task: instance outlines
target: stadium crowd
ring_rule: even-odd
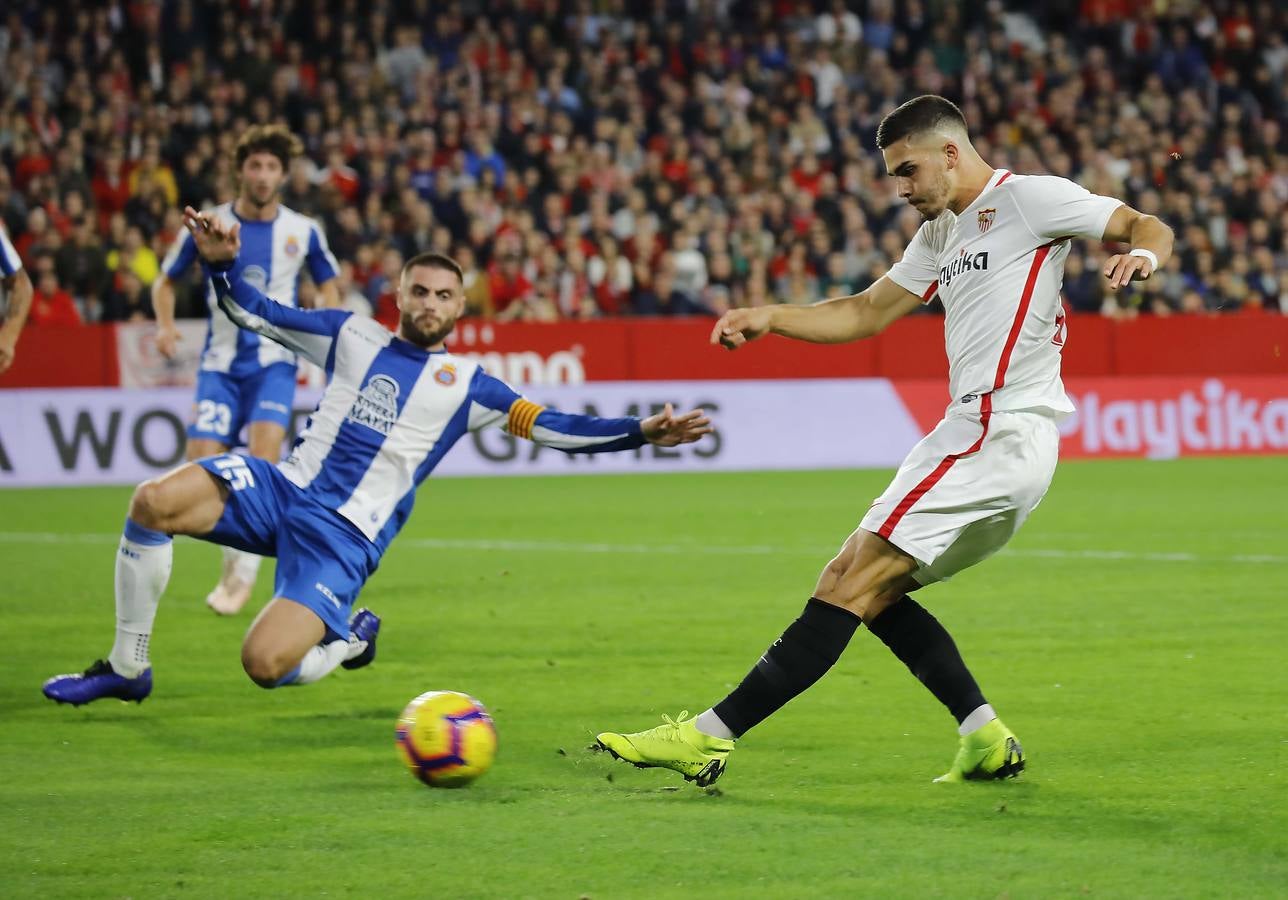
[[[1275,2],[1068,0],[1039,4],[930,0],[496,0],[284,0],[10,1],[0,29],[0,216],[36,284],[30,324],[150,317],[149,286],[181,226],[178,208],[224,202],[236,195],[230,150],[247,124],[281,120],[303,139],[305,155],[293,162],[282,200],[322,221],[341,266],[342,303],[392,322],[394,281],[403,259],[426,248],[448,253],[463,263],[472,312],[507,320],[716,313],[731,305],[804,302],[862,289],[886,271],[919,226],[919,216],[895,195],[873,141],[880,116],[916,93],[940,93],[960,102],[984,159],[1021,173],[1056,173],[1164,218],[1178,233],[1177,254],[1143,289],[1107,296],[1097,272],[1103,249],[1084,245],[1070,255],[1064,287],[1070,308],[1114,315],[1288,311],[1288,6]],[[205,314],[195,283],[180,312]]]

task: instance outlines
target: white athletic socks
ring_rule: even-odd
[[[258,571],[263,558],[258,555],[232,548],[226,547],[223,550],[225,571],[230,571],[234,577],[248,585],[253,585],[256,580]]]
[[[115,568],[116,638],[108,660],[115,672],[127,678],[137,677],[150,666],[148,644],[159,601],[171,572],[174,543],[169,535],[141,526],[127,518],[117,555]]]
[[[326,644],[320,644],[310,648],[295,670],[282,679],[281,685],[301,685],[313,683],[326,676],[348,657],[351,645],[348,640],[336,640]]]
[[[725,724],[715,712],[714,709],[709,709],[697,716],[694,724],[697,730],[707,736],[729,740],[733,740],[737,737]]]
[[[977,730],[997,718],[997,714],[989,704],[983,704],[969,713],[959,726],[959,735],[965,736]]]
[[[344,661],[356,657],[367,648],[367,641],[358,640],[351,634],[347,640],[337,640],[312,647],[294,670],[282,678],[278,686],[311,684],[326,676]]]

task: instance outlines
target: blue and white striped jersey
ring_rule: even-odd
[[[348,519],[383,552],[411,513],[416,488],[466,432],[496,424],[517,436],[569,452],[601,452],[636,448],[644,444],[639,418],[605,418],[552,411],[521,397],[506,383],[485,373],[477,363],[443,351],[429,352],[398,338],[374,320],[337,309],[303,310],[274,303],[249,281],[237,277],[233,271],[207,270],[221,306],[235,324],[280,343],[325,369],[329,385],[280,471],[309,496]]]
[[[8,277],[13,275],[23,268],[22,261],[8,237],[4,229],[0,226],[0,277]]]
[[[312,278],[319,285],[335,277],[339,271],[338,262],[329,250],[322,228],[315,220],[281,205],[274,220],[265,222],[242,219],[233,212],[233,203],[225,203],[214,208],[211,213],[227,223],[241,222],[241,248],[232,277],[246,280],[271,299],[287,307],[296,307],[300,270],[307,263]],[[212,285],[207,294],[209,326],[200,365],[201,370],[228,373],[237,377],[247,376],[272,363],[295,361],[294,354],[279,344],[238,328],[219,312]],[[163,273],[172,280],[178,278],[198,257],[192,236],[185,230],[162,262]]]

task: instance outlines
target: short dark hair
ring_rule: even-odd
[[[253,125],[244,132],[236,145],[235,152],[236,167],[239,173],[248,156],[257,153],[270,153],[278,158],[284,170],[288,169],[292,159],[303,152],[302,142],[283,125]]]
[[[401,270],[400,277],[405,276],[412,268],[419,267],[433,268],[452,272],[463,283],[463,271],[460,265],[450,257],[439,253],[427,251],[417,254],[406,261]]]
[[[939,95],[923,95],[907,101],[885,116],[879,125],[876,138],[877,148],[883,150],[905,137],[935,130],[947,123],[967,130],[966,121],[961,111],[954,103]]]

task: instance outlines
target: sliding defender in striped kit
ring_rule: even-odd
[[[510,386],[443,348],[465,304],[460,267],[448,257],[426,253],[409,259],[402,272],[397,297],[401,318],[396,335],[371,319],[334,309],[303,310],[270,301],[251,280],[236,277],[241,225],[188,208],[184,218],[224,312],[238,326],[270,339],[325,368],[329,384],[287,461],[276,464],[253,457],[223,454],[197,460],[140,486],[134,494],[116,560],[117,635],[110,655],[80,674],[56,676],[45,683],[44,694],[52,700],[77,705],[104,698],[142,701],[153,689],[148,647],[158,604],[171,569],[173,534],[183,534],[277,559],[274,597],[253,623],[242,646],[242,664],[250,679],[265,688],[314,682],[339,667],[360,668],[373,660],[380,619],[367,609],[350,612],[360,590],[411,513],[416,489],[457,441],[469,431],[496,424],[518,436],[571,453],[631,450],[647,443],[669,446],[696,441],[712,429],[701,409],[675,416],[670,408],[648,418],[605,418],[554,412],[519,396]]]
[[[321,224],[279,202],[292,160],[303,152],[300,140],[280,125],[252,125],[242,135],[233,154],[240,190],[236,199],[213,208],[209,214],[229,224],[240,222],[242,245],[230,278],[252,282],[272,301],[297,308],[300,274],[306,269],[317,286],[317,305],[330,308],[340,305],[336,282],[340,266],[330,251]],[[186,458],[191,461],[226,452],[239,445],[244,430],[246,451],[252,456],[272,462],[280,461],[293,406],[297,367],[295,354],[277,342],[239,328],[219,312],[214,284],[205,284],[208,328],[197,374],[192,423],[188,424]],[[165,358],[175,358],[181,336],[175,325],[175,284],[199,257],[191,236],[184,231],[168,253],[151,291],[157,318],[156,347]],[[224,546],[220,579],[206,597],[207,606],[220,615],[236,615],[249,599],[257,577],[261,556]]]
[[[941,96],[921,96],[899,106],[881,122],[876,141],[899,194],[926,219],[898,263],[867,291],[805,307],[773,306],[728,311],[713,330],[711,340],[734,350],[768,332],[816,343],[839,343],[870,337],[938,295],[944,305],[950,399],[943,421],[911,451],[894,478],[823,571],[805,609],[728,696],[695,718],[666,719],[663,725],[635,734],[602,733],[598,746],[637,766],[670,768],[703,786],[719,778],[737,739],[814,683],[836,662],[861,623],[870,629],[949,711],[958,722],[959,750],[947,773],[935,780],[946,782],[1016,776],[1026,765],[1020,742],[986,700],[948,633],[910,594],[982,561],[1003,547],[1043,498],[1057,464],[1059,420],[1073,411],[1060,378],[1061,350],[1066,337],[1060,297],[1064,263],[1073,237],[1130,243],[1131,251],[1109,257],[1103,271],[1111,291],[1150,275],[1171,256],[1172,231],[1157,219],[1056,176],[1018,175],[988,165],[971,144],[961,110]]]

